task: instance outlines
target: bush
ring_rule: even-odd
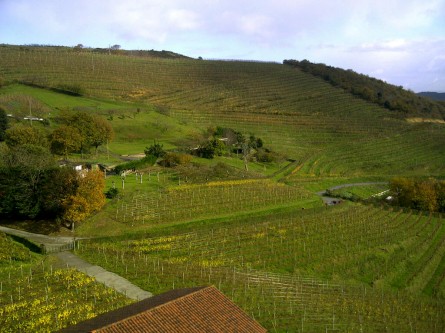
[[[120,191],[116,188],[111,188],[106,192],[105,193],[106,198],[111,199],[116,198],[118,196],[119,192]]]
[[[179,165],[184,165],[190,163],[192,156],[187,154],[173,153],[166,153],[163,159],[160,163],[162,166],[169,167],[173,167]]]
[[[213,159],[214,155],[221,156],[226,149],[226,148],[223,142],[217,139],[210,139],[202,146],[197,149],[196,154],[200,157],[209,159]]]
[[[119,165],[114,168],[114,171],[118,174],[125,170],[136,170],[151,166],[156,162],[157,158],[151,155],[150,155],[138,160],[136,160],[124,163]]]
[[[163,145],[162,145],[158,143],[154,142],[154,144],[149,147],[145,147],[147,148],[144,150],[145,155],[148,156],[153,156],[157,158],[163,157],[166,153],[163,148]]]
[[[277,160],[277,155],[274,153],[266,149],[258,149],[257,153],[255,155],[257,161],[262,162],[268,163],[273,162]]]

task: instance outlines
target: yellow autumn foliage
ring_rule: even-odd
[[[81,222],[94,212],[99,211],[105,203],[105,197],[104,193],[105,181],[102,172],[98,171],[89,171],[83,176],[79,176],[79,186],[75,195],[72,195],[63,201],[63,205],[65,210],[63,217],[66,220],[72,222]]]

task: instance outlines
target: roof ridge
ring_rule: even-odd
[[[189,288],[192,289],[196,289],[190,292],[168,301],[147,309],[142,312],[139,312],[129,316],[121,319],[115,322],[109,324],[98,329],[91,331],[92,333],[95,332],[100,332],[100,330],[102,330],[133,318],[137,317],[146,312],[151,311],[155,309],[161,308],[172,303],[184,298],[198,293],[203,291],[207,289],[213,289],[217,290],[217,288],[212,285],[208,285],[210,286],[194,287]],[[179,289],[174,289],[167,292],[172,292],[176,290],[183,290],[186,288],[183,288]],[[156,297],[158,295],[156,295],[152,297]]]

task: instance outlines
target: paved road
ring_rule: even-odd
[[[124,278],[114,273],[110,272],[99,266],[93,265],[87,262],[70,252],[65,251],[55,254],[60,260],[68,266],[76,269],[96,279],[96,281],[100,282],[109,287],[125,295],[129,298],[136,300],[141,300],[153,296],[152,293],[146,291],[136,286]]]
[[[75,268],[80,271],[94,278],[108,287],[112,288],[132,299],[137,300],[141,300],[152,296],[151,293],[141,289],[122,277],[114,273],[107,271],[102,267],[93,265],[87,262],[70,252],[64,251],[55,254],[62,262],[66,266]],[[0,226],[0,232],[2,232],[29,240],[37,245],[43,245],[47,248],[61,246],[73,243],[74,239],[73,237],[55,237],[31,233],[24,231],[14,229]]]
[[[63,245],[71,243],[74,241],[74,237],[54,237],[40,234],[36,234],[11,228],[0,226],[0,232],[24,238],[36,244],[37,245],[44,244],[49,246],[54,245]]]
[[[352,183],[339,185],[329,188],[331,191],[343,188],[350,187],[359,186],[378,185],[382,185],[389,184],[386,182],[364,182],[360,183]],[[342,200],[342,199],[331,197],[325,196],[326,192],[327,191],[321,191],[316,193],[319,195],[322,199],[324,203],[330,205],[334,204],[340,200]]]

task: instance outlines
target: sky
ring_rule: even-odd
[[[356,71],[417,92],[424,91],[445,92],[445,0],[243,0],[67,0],[0,0],[0,43],[11,44],[39,44],[73,46],[81,43],[86,47],[107,47],[118,44],[124,49],[167,50],[193,57],[201,57],[205,59],[237,59],[281,62],[285,59],[305,60]]]

